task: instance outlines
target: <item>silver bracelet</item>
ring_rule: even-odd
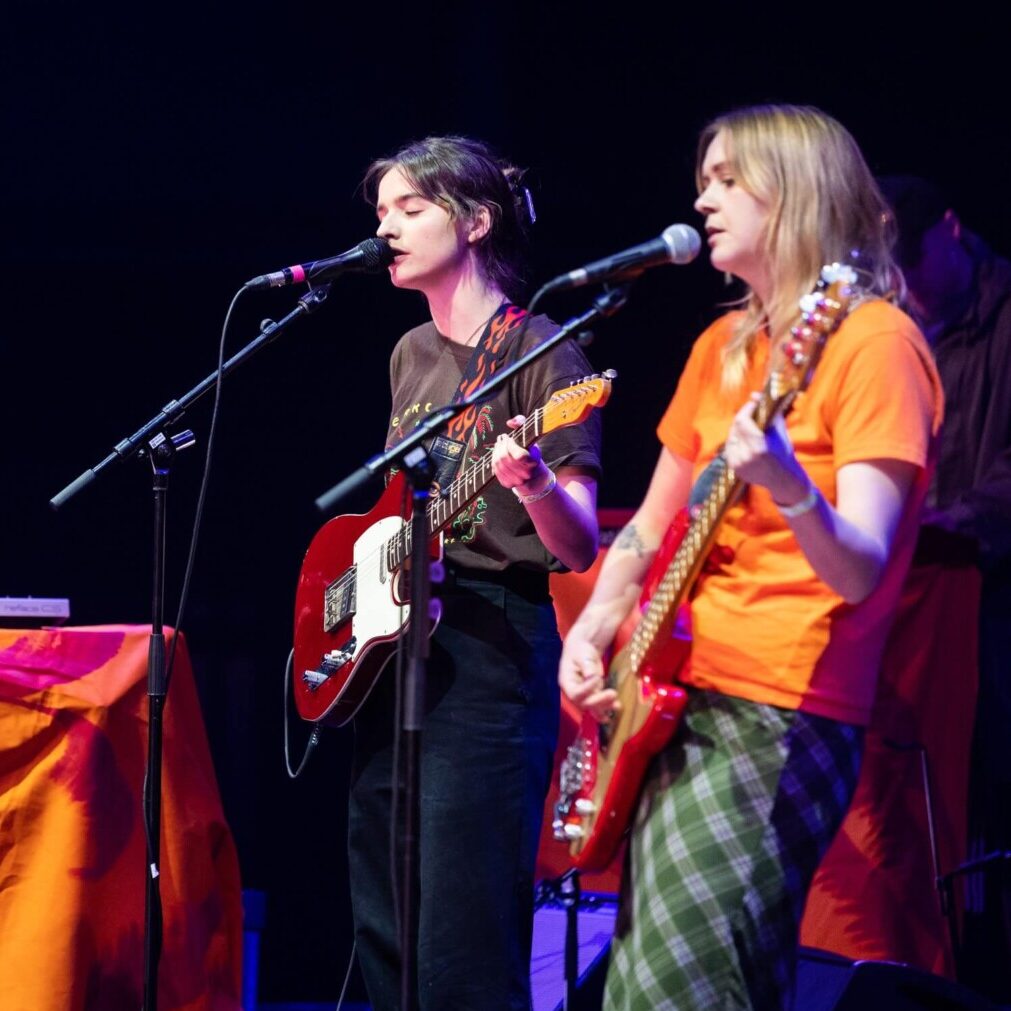
[[[557,479],[555,473],[549,470],[550,476],[544,487],[539,491],[530,495],[523,495],[516,486],[512,490],[521,504],[526,505],[537,502],[543,499],[553,491],[557,484]]]
[[[787,518],[795,518],[805,514],[814,508],[818,501],[820,494],[819,490],[813,483],[809,483],[808,491],[804,497],[795,504],[788,506],[773,501],[783,516]]]

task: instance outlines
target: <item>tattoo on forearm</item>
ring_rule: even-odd
[[[633,523],[628,523],[620,532],[614,542],[614,547],[634,552],[640,558],[645,557],[647,550],[638,532]]]

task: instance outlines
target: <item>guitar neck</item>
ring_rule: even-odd
[[[459,512],[482,491],[494,476],[492,461],[493,450],[489,449],[476,461],[469,466],[440,494],[429,502],[427,510],[427,530],[429,539],[446,527]],[[387,563],[391,571],[397,569],[410,554],[412,541],[411,528],[408,523],[385,543]],[[543,408],[536,408],[521,427],[509,433],[517,444],[524,448],[533,444],[542,434]]]
[[[653,652],[668,640],[673,629],[678,610],[690,591],[714,543],[719,526],[727,510],[738,500],[746,486],[723,461],[705,502],[693,509],[693,518],[667,569],[631,637],[628,648],[632,672],[636,673]]]

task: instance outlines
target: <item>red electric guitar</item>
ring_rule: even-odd
[[[402,516],[405,478],[398,473],[369,514],[339,516],[326,523],[313,538],[302,565],[296,595],[294,631],[294,692],[297,711],[304,720],[340,725],[350,720],[365,700],[395,648],[395,642],[406,627],[411,609],[398,592],[398,579],[410,549],[409,520]],[[605,405],[616,373],[608,371],[556,392],[511,435],[520,446],[527,447],[549,432],[582,422],[594,408]],[[429,503],[427,526],[437,558],[441,553],[441,531],[493,479],[491,448]]]
[[[688,697],[673,681],[690,652],[689,641],[677,632],[677,615],[710,556],[721,520],[746,487],[724,463],[718,470],[706,500],[676,518],[644,583],[642,614],[626,644],[617,640],[606,683],[617,690],[621,706],[611,724],[600,724],[588,713],[583,716],[579,732],[560,769],[560,793],[553,824],[555,839],[569,843],[573,866],[584,872],[602,871],[610,864],[629,825],[649,760],[672,738]],[[769,378],[753,413],[754,420],[764,431],[789,410],[796,395],[808,385],[826,340],[842,322],[854,297],[855,271],[834,263],[823,268],[817,289],[801,299],[799,316],[786,338],[773,349]]]

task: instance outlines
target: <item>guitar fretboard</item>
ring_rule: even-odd
[[[427,510],[427,536],[432,537],[446,526],[493,478],[492,449],[488,449],[480,458],[469,466],[437,497],[430,501]],[[388,572],[395,571],[410,554],[412,544],[411,527],[408,523],[384,544],[384,550]],[[509,433],[523,449],[534,443],[542,434],[542,421],[545,409],[541,407],[534,410],[521,427]]]
[[[745,486],[719,456],[718,473],[704,502],[693,508],[693,519],[676,552],[629,641],[629,656],[632,673],[636,675],[654,648],[668,639],[673,629],[679,607],[693,584],[714,542],[719,525],[726,511],[737,501]]]

